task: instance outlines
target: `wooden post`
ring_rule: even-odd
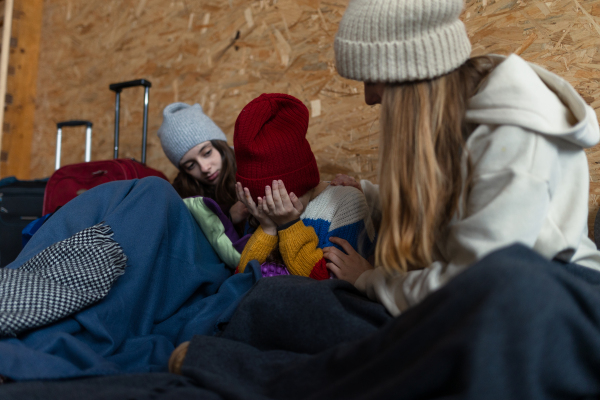
[[[2,154],[2,139],[3,133],[4,111],[5,101],[7,82],[8,64],[10,52],[10,42],[12,31],[12,20],[14,0],[5,0],[5,6],[4,21],[0,59],[0,154]],[[2,163],[0,158],[0,178],[2,175],[1,167]]]
[[[0,94],[0,101],[4,103],[2,120],[0,122],[0,130],[3,135],[2,140],[2,157],[0,161],[2,167],[0,177],[13,176],[23,180],[31,179],[32,146],[36,106],[38,69],[44,4],[44,0],[14,0],[11,34],[10,40],[6,46],[10,53],[10,57],[7,74],[2,82],[6,88]]]

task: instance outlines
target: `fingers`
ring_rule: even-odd
[[[242,186],[240,182],[236,183],[236,195],[238,199],[239,203],[240,202],[247,208],[249,207],[245,196],[243,187]]]
[[[255,206],[255,204],[248,188],[244,188],[244,198],[246,201],[247,206],[254,208]]]
[[[332,272],[336,277],[336,278],[340,279],[341,277],[341,270],[338,266],[333,263],[329,262],[330,263],[326,263],[326,268]]]
[[[330,185],[334,186],[338,186],[343,179],[344,175],[339,173],[338,173],[330,183]]]
[[[243,189],[241,184],[240,182],[236,182],[235,188],[238,201],[239,201],[245,204],[243,193]]]
[[[272,187],[268,186],[265,187],[265,199],[270,215],[281,215],[290,211],[290,205],[297,209],[299,205],[301,211],[302,206],[298,199],[294,195],[296,204],[292,200],[290,194],[289,196],[282,180],[274,180],[272,183]]]
[[[323,257],[331,262],[332,262],[338,266],[343,266],[345,263],[345,258],[348,256],[345,254],[340,250],[334,247],[327,247],[323,249]]]
[[[346,254],[350,255],[351,254],[356,253],[356,252],[349,242],[344,239],[335,237],[330,237],[329,239],[331,242],[340,246],[345,250]]]
[[[266,211],[269,215],[273,215],[276,211],[276,206],[274,202],[273,195],[273,191],[272,193],[271,187],[267,186],[265,188],[265,197],[264,199],[267,206],[267,210]]]
[[[258,202],[257,210],[258,214],[262,217],[267,217],[267,219],[269,215],[267,211],[268,211],[268,207],[267,209],[265,198],[259,198],[261,197],[257,198]]]
[[[272,189],[273,201],[277,209],[281,210],[283,209],[283,205],[282,201],[281,192],[282,181],[273,180],[272,185]],[[285,188],[282,189],[285,191]],[[286,194],[287,196],[287,191]]]
[[[248,188],[243,188],[241,183],[237,182],[235,186],[236,194],[238,201],[242,203],[249,211],[253,212],[253,209],[255,209],[255,204],[251,196]]]
[[[256,205],[256,209],[259,213],[264,214],[265,212],[264,208],[263,207],[265,206],[265,202],[262,197],[257,197],[256,199],[257,203]]]
[[[268,210],[267,204],[264,198],[258,198],[258,208],[263,214],[268,215],[268,214],[269,208]]]
[[[260,215],[264,214],[263,213],[263,206],[264,202],[262,198],[260,197],[258,197],[257,200],[257,213]]]
[[[256,216],[256,215],[258,211],[250,193],[248,188],[244,188],[244,194],[243,201],[246,206],[251,214]]]
[[[302,214],[303,209],[303,205],[299,199],[294,193],[290,193],[289,198],[293,206],[299,214]]]
[[[285,206],[286,203],[291,203],[291,201],[287,191],[282,180],[278,180],[280,181],[274,181],[274,185],[277,183],[278,191],[278,196],[280,199],[282,206]],[[274,190],[277,187],[275,186],[274,186]]]

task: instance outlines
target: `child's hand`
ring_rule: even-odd
[[[355,250],[346,240],[340,238],[332,237],[328,239],[333,243],[342,247],[346,253],[334,247],[325,247],[323,250],[323,257],[329,261],[326,263],[326,267],[338,278],[354,284],[360,275],[364,272],[374,267],[371,264],[359,254]]]
[[[293,221],[299,218],[303,210],[303,206],[297,196],[293,193],[288,194],[282,181],[280,180],[274,180],[272,186],[272,190],[268,185],[265,189],[265,197],[263,203],[263,211],[275,222],[277,226],[280,226]]]
[[[248,217],[249,213],[248,209],[244,203],[240,201],[238,201],[231,207],[229,213],[233,224],[237,224],[243,221]]]
[[[336,176],[330,183],[331,186],[351,186],[356,188],[362,192],[362,188],[359,182],[357,182],[354,178],[344,174],[337,174]]]
[[[277,225],[263,212],[263,208],[262,199],[258,197],[258,207],[254,202],[247,187],[243,189],[241,183],[237,182],[236,185],[236,194],[239,201],[245,205],[249,213],[255,217],[258,221],[262,227],[264,232],[270,235],[275,236],[277,235]]]

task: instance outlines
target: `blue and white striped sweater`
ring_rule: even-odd
[[[333,246],[340,248],[329,241],[329,237],[338,237],[346,240],[365,258],[371,255],[374,249],[375,232],[372,224],[366,199],[362,192],[353,187],[341,186],[329,186],[308,204],[306,209],[300,217],[305,225],[313,228],[319,240],[318,248]]]

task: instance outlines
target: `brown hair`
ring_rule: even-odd
[[[221,154],[222,160],[221,172],[215,185],[204,185],[186,172],[180,168],[179,172],[172,184],[179,195],[183,198],[195,196],[203,196],[208,197],[214,200],[220,205],[224,212],[228,212],[229,209],[237,200],[235,192],[235,183],[236,163],[234,150],[228,146],[227,142],[220,140],[210,140],[212,146]]]
[[[464,120],[469,100],[476,92],[482,82],[498,63],[489,57],[478,57],[467,60],[462,66],[446,75],[430,80],[386,85],[382,98],[379,176],[381,205],[383,216],[376,251],[376,265],[381,265],[390,270],[407,270],[427,267],[432,261],[434,245],[460,207],[461,199],[466,202],[471,178],[471,162],[464,146],[471,131]],[[461,168],[463,157],[467,157],[467,171]]]

